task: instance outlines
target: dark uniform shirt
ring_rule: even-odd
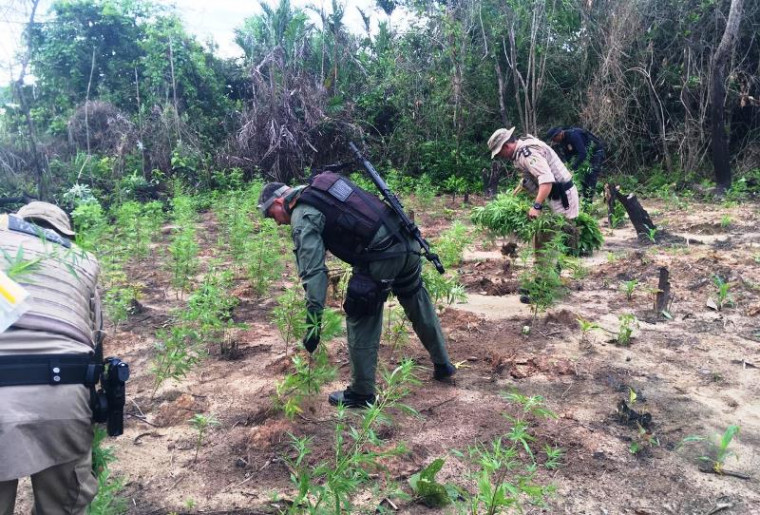
[[[590,157],[590,153],[595,154],[600,151],[604,150],[603,142],[591,132],[581,128],[572,127],[563,130],[564,138],[560,145],[565,160],[570,162],[570,168],[575,171]]]

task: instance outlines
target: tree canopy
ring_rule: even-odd
[[[297,7],[288,0],[261,2],[261,12],[240,21],[234,36],[244,58],[224,60],[190,34],[174,11],[145,0],[58,0],[43,23],[31,18],[25,40],[29,73],[37,80],[0,92],[3,103],[0,170],[5,194],[34,189],[44,180],[55,189],[69,186],[79,170],[51,163],[74,163],[79,153],[108,159],[113,178],[137,174],[148,180],[180,174],[195,182],[204,180],[200,171],[238,167],[248,176],[260,175],[287,181],[303,178],[308,169],[347,158],[345,143],[348,138],[362,139],[381,162],[415,176],[425,173],[441,182],[452,176],[474,184],[489,161],[484,142],[496,127],[516,125],[518,132],[542,136],[550,126],[586,126],[608,142],[608,169],[635,177],[657,167],[681,181],[714,177],[712,133],[726,131],[729,165],[740,174],[760,167],[760,154],[756,144],[760,127],[760,46],[754,28],[760,25],[760,5],[746,2],[736,20],[734,44],[724,50],[724,61],[714,61],[727,25],[731,0],[611,0],[606,2],[573,0],[538,0],[376,1],[376,10],[361,13],[366,27],[346,27],[345,16],[350,4],[334,0],[323,9]],[[716,62],[726,64],[717,98],[710,78]],[[717,126],[711,126],[711,107],[722,98],[725,116]],[[401,8],[408,14],[405,23],[392,25],[389,15]],[[19,173],[34,161],[43,169],[37,178]],[[97,131],[118,131],[118,138],[104,139]],[[370,31],[374,17],[379,28]]]

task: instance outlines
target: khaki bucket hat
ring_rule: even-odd
[[[509,128],[511,129],[501,128],[495,131],[491,136],[488,141],[488,146],[491,152],[491,158],[493,159],[501,150],[504,144],[511,138],[513,133],[514,133],[515,127]]]
[[[29,221],[39,220],[47,223],[58,232],[66,236],[72,237],[76,235],[72,229],[69,219],[66,213],[59,207],[49,203],[40,201],[34,201],[27,204],[17,211],[16,215]]]

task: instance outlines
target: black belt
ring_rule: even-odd
[[[88,354],[50,354],[44,355],[35,354],[31,355],[12,355],[0,356],[0,386],[56,385],[69,384],[81,384],[92,387],[98,383],[103,366],[94,362],[92,356]]]
[[[574,185],[572,180],[562,183],[553,183],[550,194],[549,193],[549,198],[553,200],[561,200],[564,209],[569,209],[569,200],[567,196],[566,191],[570,190]]]

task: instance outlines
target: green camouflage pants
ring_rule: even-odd
[[[442,331],[435,307],[421,281],[421,261],[418,244],[409,238],[406,243],[398,243],[384,251],[395,257],[373,261],[363,268],[354,267],[354,273],[368,273],[376,281],[388,282],[412,324],[414,330],[429,354],[433,363],[444,364],[449,362]],[[352,374],[351,390],[357,394],[370,395],[375,394],[375,379],[383,318],[383,303],[370,313],[359,317],[347,317],[346,321],[349,352]],[[382,228],[376,237],[375,241],[383,240],[384,233]],[[415,253],[405,252],[407,245]]]

